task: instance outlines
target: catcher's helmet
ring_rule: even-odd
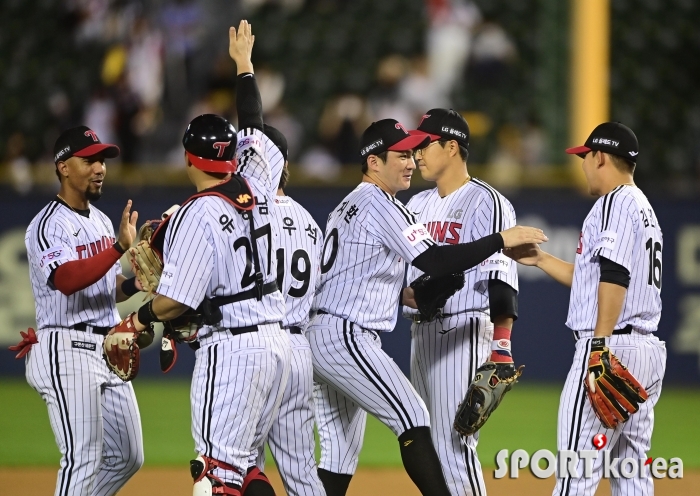
[[[186,129],[182,142],[191,163],[197,168],[205,172],[222,173],[230,173],[235,172],[236,168],[235,152],[237,143],[236,130],[232,124],[222,117],[212,114],[203,114],[193,119]]]

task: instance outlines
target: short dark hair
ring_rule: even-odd
[[[636,163],[630,160],[620,156],[616,155],[608,154],[612,159],[613,163],[617,169],[623,172],[627,172],[634,173],[635,167],[636,167]]]
[[[376,156],[380,159],[385,163],[387,162],[388,152],[389,151],[385,151],[380,153],[374,154]],[[362,172],[363,174],[367,174],[368,170],[368,166],[366,158],[365,160],[362,164]]]
[[[288,183],[289,177],[288,163],[285,159],[285,163],[283,167],[278,188],[279,189],[284,189]]]
[[[450,140],[442,139],[438,140],[438,142],[443,149],[449,141],[454,141],[457,143],[459,150],[460,157],[462,161],[466,163],[468,159],[469,154],[467,148],[463,146],[458,142],[455,140]]]

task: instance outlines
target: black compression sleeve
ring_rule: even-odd
[[[252,128],[263,130],[263,113],[261,97],[254,74],[250,73],[244,73],[237,76],[236,95],[236,105],[238,116],[238,121],[239,129]]]
[[[432,276],[437,277],[467,270],[477,265],[498,251],[504,248],[502,235],[495,233],[470,243],[440,246],[433,245],[414,259],[411,264],[420,270]]]
[[[493,322],[495,317],[503,316],[507,317],[511,317],[516,321],[518,317],[518,296],[515,289],[505,282],[496,279],[488,280],[488,287],[489,301],[491,320]]]
[[[623,266],[611,260],[601,256],[599,257],[600,263],[600,282],[605,282],[618,285],[628,289],[630,280],[630,272]]]

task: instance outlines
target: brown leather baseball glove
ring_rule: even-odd
[[[594,412],[604,426],[611,429],[628,420],[629,416],[638,411],[639,405],[647,400],[648,394],[645,389],[609,349],[605,344],[605,338],[593,338],[591,342],[591,350],[589,358],[587,377],[583,381],[590,402]]]

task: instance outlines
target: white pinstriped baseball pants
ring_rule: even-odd
[[[489,358],[493,336],[493,326],[488,315],[480,312],[470,312],[453,316],[443,320],[412,325],[411,368],[411,381],[426,404],[430,415],[432,439],[441,464],[450,493],[455,496],[486,496],[486,490],[481,467],[476,450],[479,432],[466,438],[466,444],[453,428],[454,418],[459,404],[464,398],[477,368]]]
[[[381,342],[377,333],[363,329],[349,321],[330,315],[316,315],[307,329],[307,337],[311,346],[314,368],[314,380],[321,384],[316,391],[316,404],[317,422],[321,444],[321,461],[318,467],[336,473],[352,474],[356,468],[364,433],[366,413],[370,413],[387,426],[398,436],[407,430],[416,427],[429,426],[429,417],[425,404],[399,367],[381,348]]]
[[[143,445],[140,416],[132,384],[125,383],[109,370],[103,359],[103,336],[75,330],[62,329],[58,330],[41,330],[37,332],[38,343],[33,345],[26,359],[26,377],[28,382],[41,396],[48,406],[50,422],[61,456],[55,496],[110,496],[116,494],[139,469],[144,461]]]
[[[276,323],[260,325],[258,331],[233,336],[227,330],[214,331],[199,338],[200,347],[195,353],[195,364],[190,395],[192,420],[192,430],[196,452],[231,465],[237,470],[233,471],[216,468],[213,473],[227,483],[242,485],[250,460],[254,460],[269,431],[273,421],[277,416],[289,374],[291,349],[288,334]]]
[[[607,338],[608,347],[628,369],[650,395],[647,401],[641,404],[638,412],[631,415],[628,421],[614,429],[605,429],[591,408],[583,383],[587,370],[592,332],[588,332],[586,338],[577,339],[573,363],[568,375],[561,395],[558,420],[557,450],[593,450],[592,438],[599,433],[605,434],[609,443],[602,451],[611,451],[611,458],[625,458],[646,459],[650,446],[654,420],[654,407],[660,396],[666,364],[666,354],[665,343],[652,334],[641,334],[615,335]],[[593,462],[593,477],[589,479],[583,478],[558,478],[553,492],[554,496],[593,496],[603,474],[603,453]],[[654,494],[653,481],[647,469],[647,477],[610,479],[612,496],[649,496]],[[577,466],[578,475],[583,475],[583,459]]]
[[[325,496],[326,492],[318,476],[315,456],[313,370],[311,352],[308,340],[301,334],[290,334],[290,340],[292,348],[290,373],[280,406],[279,412],[269,431],[267,441],[282,479],[286,491],[289,496]],[[256,464],[261,471],[265,469],[265,452],[261,445]]]

